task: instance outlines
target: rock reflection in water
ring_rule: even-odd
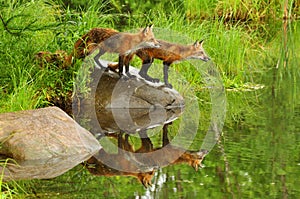
[[[18,161],[13,159],[7,159],[8,161],[0,167],[0,172],[3,173],[3,180],[6,181],[14,180],[35,179],[48,179],[56,177],[61,175],[79,164],[80,160],[86,160],[86,154],[76,154],[78,155],[66,156],[60,156],[49,158],[33,160]],[[8,157],[1,157],[2,160],[4,160]]]
[[[171,144],[168,137],[168,128],[169,124],[165,124],[163,128],[162,145],[161,147],[154,148],[150,138],[147,135],[146,129],[139,132],[139,138],[141,142],[141,147],[135,150],[132,144],[129,143],[129,139],[130,135],[123,133],[108,134],[106,135],[118,140],[118,152],[115,154],[108,153],[102,148],[98,153],[88,160],[86,162],[86,167],[92,174],[100,176],[132,176],[136,178],[146,187],[151,186],[151,181],[157,169],[169,166],[175,164],[187,164],[193,167],[196,171],[202,167],[201,163],[208,152],[205,150],[193,151],[182,148]]]
[[[131,68],[130,72],[137,76],[137,78],[132,78],[128,80],[119,78],[118,74],[111,72],[104,72],[94,67],[92,74],[89,78],[91,81],[87,86],[91,91],[87,93],[82,93],[84,92],[82,88],[78,88],[73,99],[73,113],[76,120],[83,126],[94,134],[108,132],[115,132],[124,131],[128,133],[134,133],[142,129],[152,128],[158,125],[173,121],[181,115],[184,108],[184,99],[176,90],[167,88],[161,83],[152,83],[141,78],[138,78],[138,71],[137,69]]]
[[[76,91],[73,103],[73,113],[77,121],[95,135],[100,141],[104,140],[109,147],[104,146],[98,153],[85,162],[87,168],[92,174],[102,176],[132,176],[136,178],[146,187],[151,185],[151,180],[158,169],[174,164],[187,163],[196,170],[200,167],[203,159],[208,152],[204,150],[190,151],[185,148],[172,145],[168,137],[168,124],[178,118],[183,112],[185,105],[183,97],[175,90],[166,87],[160,83],[152,83],[138,77],[138,70],[131,67],[130,72],[138,78],[122,79],[116,73],[100,71],[98,68],[93,68],[89,78],[90,82],[88,84],[89,92],[85,94],[85,89],[79,88]],[[147,134],[147,130],[159,126],[163,126],[162,146],[155,147]],[[141,146],[136,149],[133,144],[129,142],[129,137],[138,132]],[[112,152],[110,147],[115,147],[114,142],[109,140],[110,139],[118,142],[117,150]],[[189,126],[194,127],[193,122],[189,122]],[[78,78],[78,84],[82,80]]]

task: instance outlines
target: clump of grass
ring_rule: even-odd
[[[0,112],[12,111],[30,109],[45,106],[49,98],[68,92],[73,89],[73,79],[76,66],[64,71],[50,64],[42,67],[33,59],[36,52],[43,51],[48,51],[53,52],[57,50],[65,50],[70,53],[74,44],[77,39],[92,27],[100,26],[105,23],[105,27],[113,25],[113,16],[110,15],[99,17],[102,7],[97,7],[95,3],[88,8],[85,12],[73,12],[69,8],[63,9],[63,7],[50,1],[38,0],[22,3],[15,1],[8,1],[1,9],[1,20],[3,25],[0,34],[3,39],[0,44],[1,51],[0,55],[1,65],[0,72],[1,82],[0,81],[1,92],[5,95],[1,95]]]
[[[20,185],[23,183],[16,183],[15,181],[7,182],[3,182],[4,174],[6,168],[8,164],[11,164],[11,162],[15,162],[14,160],[10,158],[7,158],[3,160],[0,160],[0,167],[2,168],[2,172],[0,174],[0,198],[3,199],[11,198],[15,198],[16,195],[26,194],[26,192],[22,186]]]
[[[5,94],[1,99],[1,108],[0,112],[9,111],[21,110],[34,108],[41,103],[42,97],[38,96],[40,89],[37,84],[35,75],[38,71],[38,68],[34,65],[33,58],[34,53],[38,51],[40,46],[47,44],[47,37],[51,36],[51,31],[45,30],[56,23],[54,15],[56,12],[56,8],[52,8],[50,5],[46,4],[41,1],[22,4],[13,1],[11,2],[6,2],[9,9],[3,9],[6,7],[2,7],[1,12],[1,17],[3,25],[3,29],[0,33],[3,39],[0,44],[1,51],[0,56],[2,68],[0,68],[1,74],[1,82],[0,86],[5,89]]]
[[[190,19],[225,19],[224,22],[241,22],[241,21],[249,23],[256,25],[261,22],[284,18],[297,18],[299,14],[299,3],[296,1],[275,0],[269,1],[261,1],[257,0],[253,1],[249,0],[233,0],[223,1],[209,0],[199,1],[193,0],[191,1],[186,1],[185,4],[187,17]]]
[[[43,104],[44,97],[41,94],[41,90],[37,88],[35,84],[36,84],[37,79],[30,77],[30,73],[29,75],[27,71],[22,71],[26,74],[20,74],[20,78],[17,78],[15,71],[11,73],[11,77],[13,85],[12,91],[8,94],[7,99],[7,101],[2,104],[2,108],[1,112],[8,112],[20,110],[24,110],[33,109],[39,107]]]

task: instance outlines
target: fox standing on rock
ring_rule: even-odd
[[[147,80],[154,82],[159,82],[159,79],[151,78],[147,73],[149,68],[155,59],[159,59],[163,61],[164,82],[167,87],[172,88],[172,85],[168,81],[168,71],[169,67],[172,63],[176,61],[180,61],[188,59],[199,59],[206,62],[210,60],[210,59],[206,54],[203,48],[203,41],[197,41],[193,44],[189,45],[183,45],[172,43],[166,42],[168,41],[158,40],[159,44],[160,44],[160,48],[150,48],[140,49],[133,53],[127,56],[125,59],[124,65],[127,66],[132,59],[135,53],[142,61],[142,67],[139,73],[139,75]],[[109,68],[114,71],[119,66],[116,64],[109,64]]]
[[[43,59],[47,62],[56,63],[64,68],[70,66],[74,59],[83,59],[99,48],[99,51],[94,58],[95,62],[101,67],[104,68],[98,59],[106,52],[112,52],[120,54],[118,64],[109,64],[108,68],[114,71],[118,70],[120,76],[123,76],[123,67],[125,64],[125,72],[128,77],[133,77],[129,72],[129,64],[135,54],[142,59],[142,67],[139,73],[139,75],[147,80],[154,82],[159,82],[159,79],[152,78],[147,74],[150,67],[154,60],[155,59],[159,59],[163,61],[164,82],[166,86],[172,88],[172,86],[168,81],[168,70],[170,65],[176,61],[180,61],[188,59],[199,59],[205,62],[211,60],[206,54],[203,48],[203,41],[197,41],[193,44],[187,45],[176,44],[161,40],[156,40],[152,31],[153,25],[146,27],[138,33],[127,33],[119,32],[116,30],[108,28],[94,28],[77,40],[74,45],[73,52],[69,55],[63,51],[58,51],[54,53],[46,52],[43,51],[36,54],[36,58]]]
[[[104,54],[105,52],[109,52],[118,53],[119,55],[119,60],[118,64],[119,74],[121,76],[123,75],[123,71],[124,61],[125,57],[131,54],[140,49],[156,48],[160,47],[159,43],[157,42],[155,38],[152,30],[153,26],[152,25],[147,27],[138,33],[121,33],[115,34],[110,37],[102,42],[98,45],[99,51],[99,52],[94,58],[95,62],[102,68],[107,68],[103,66],[102,66],[99,60],[100,56]],[[129,63],[125,65],[125,72],[128,77],[132,77],[132,76],[129,72]]]
[[[38,52],[35,56],[39,59],[42,59],[48,63],[62,63],[63,61],[63,65],[59,65],[64,68],[71,66],[74,60],[77,59],[83,59],[87,56],[91,54],[98,46],[100,43],[104,41],[110,37],[114,35],[119,34],[120,33],[116,30],[108,28],[93,28],[90,30],[75,42],[73,49],[71,54],[69,55],[68,56],[66,52],[60,50],[53,53],[45,51]]]
[[[77,40],[74,45],[73,51],[69,56],[63,51],[58,52],[63,56],[58,56],[57,53],[43,52],[43,51],[36,54],[36,58],[43,59],[47,62],[56,62],[60,63],[63,62],[63,67],[71,66],[73,59],[83,59],[99,48],[99,52],[94,58],[95,61],[100,67],[105,68],[99,61],[100,56],[107,52],[113,52],[119,54],[119,62],[118,67],[120,76],[123,76],[124,57],[130,53],[142,48],[155,48],[159,47],[159,43],[158,43],[155,38],[152,30],[154,25],[150,25],[145,28],[138,33],[129,33],[119,32],[113,29],[107,28],[94,28]],[[131,76],[129,72],[129,63],[127,68],[126,65],[125,71],[128,76]]]

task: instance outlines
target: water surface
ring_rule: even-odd
[[[152,186],[146,189],[134,177],[116,176],[112,177],[96,176],[92,175],[80,165],[71,171],[55,179],[44,181],[33,181],[32,186],[35,190],[37,196],[44,198],[99,198],[103,197],[120,198],[208,198],[300,198],[300,125],[299,62],[297,58],[296,48],[291,41],[299,42],[299,37],[296,32],[288,32],[283,28],[277,36],[281,47],[279,51],[274,53],[278,55],[269,67],[270,69],[255,76],[253,82],[264,86],[257,90],[253,89],[249,91],[241,90],[226,90],[227,109],[225,122],[222,135],[217,143],[203,161],[204,167],[196,172],[192,167],[186,164],[170,165],[157,170],[152,181]],[[201,146],[206,132],[201,126],[208,127],[207,123],[202,123],[191,147]],[[154,146],[159,146],[161,142],[161,136],[151,137]],[[176,120],[170,130],[170,138],[176,134]],[[130,142],[134,143],[138,138],[132,137]],[[203,111],[202,117],[210,117]],[[161,127],[154,131],[162,131]]]

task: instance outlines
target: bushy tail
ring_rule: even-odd
[[[75,42],[73,50],[72,55],[75,59],[83,59],[91,53],[97,48],[99,44],[112,36],[117,34],[120,33],[116,30],[107,28],[94,28],[85,34]]]
[[[72,52],[68,56],[68,53],[64,51],[60,50],[58,50],[53,53],[45,51],[38,52],[35,56],[36,59],[40,61],[42,67],[45,64],[50,63],[62,68],[66,68],[72,65],[74,59],[83,59],[96,49],[100,43],[104,41],[110,37],[119,33],[118,31],[112,29],[106,28],[94,28],[89,31],[89,32],[85,34],[75,42]]]
[[[66,68],[72,64],[72,55],[67,55],[69,54],[65,51],[61,50],[58,50],[54,52],[54,53],[46,51],[41,51],[35,54],[35,57],[38,61],[42,67],[46,64],[51,64],[55,65],[60,68]]]

